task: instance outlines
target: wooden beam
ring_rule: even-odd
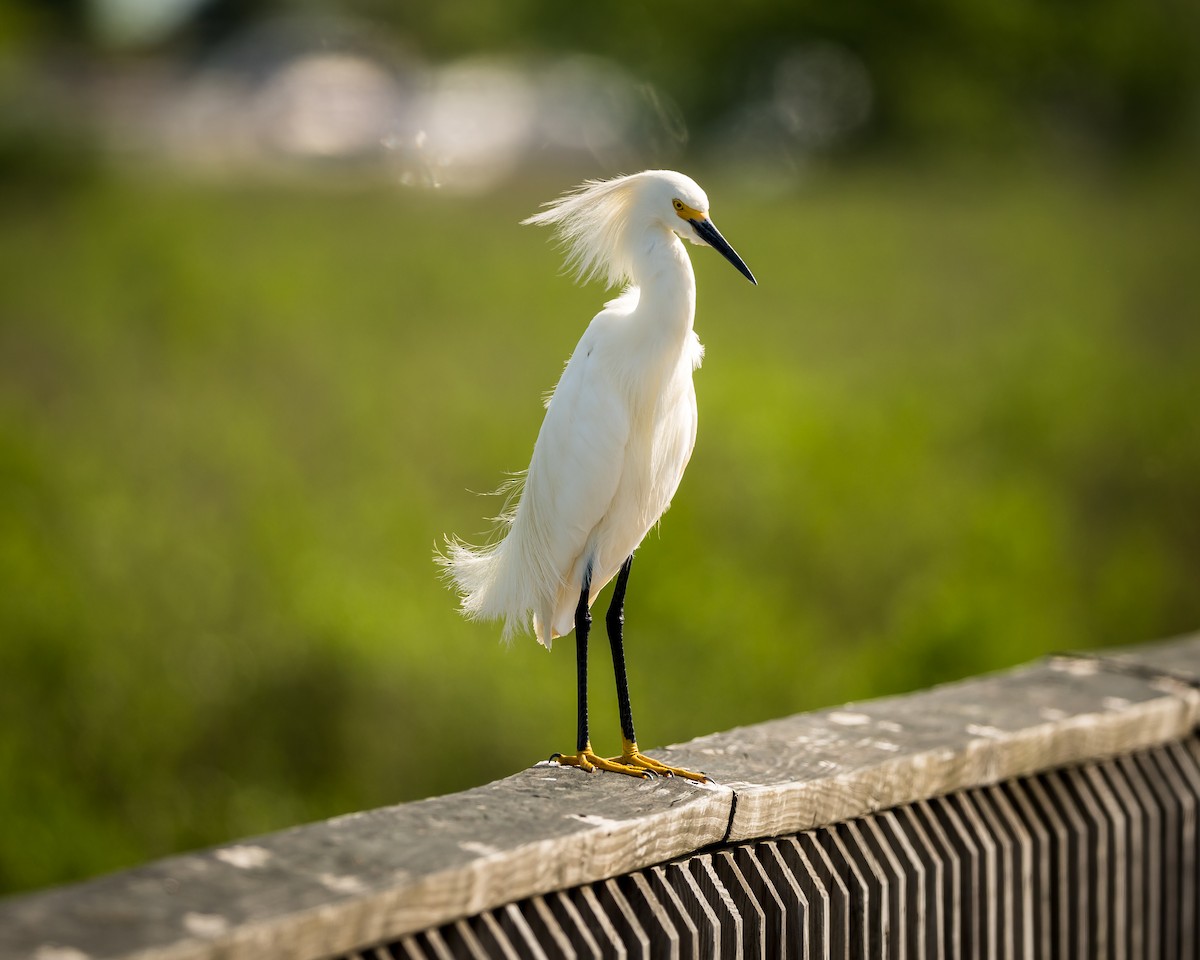
[[[388,940],[527,897],[616,876],[726,842],[789,834],[937,795],[1181,739],[1200,723],[1200,635],[1161,644],[1093,655],[1054,658],[1019,669],[910,694],[810,713],[712,735],[654,753],[669,762],[707,771],[717,782],[706,786],[677,780],[643,781],[540,764],[512,777],[463,793],[365,812],[167,859],[96,880],[0,901],[0,958],[186,960],[274,957],[309,960]]]

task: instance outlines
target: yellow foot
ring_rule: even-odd
[[[623,752],[619,757],[603,758],[594,753],[589,742],[580,753],[568,755],[555,754],[550,759],[560,764],[577,767],[589,773],[598,769],[641,778],[654,777],[671,777],[676,776],[698,782],[708,782],[709,778],[703,774],[664,764],[641,753],[636,742],[623,739]]]
[[[589,742],[579,753],[569,755],[557,754],[552,755],[550,759],[562,765],[577,767],[586,772],[591,773],[598,769],[643,778],[655,775],[649,769],[625,763],[618,759],[606,759],[595,754]]]
[[[698,782],[704,783],[709,782],[709,778],[704,774],[664,764],[641,753],[636,742],[623,739],[623,752],[619,758],[614,758],[614,762],[630,767],[648,771],[653,775],[663,777],[679,777]]]

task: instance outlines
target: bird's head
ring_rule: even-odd
[[[633,277],[631,233],[655,224],[693,243],[713,247],[753,283],[757,283],[750,270],[712,223],[707,195],[691,178],[673,171],[654,170],[603,181],[590,181],[545,205],[546,209],[521,222],[529,224],[542,224],[555,227],[567,250],[567,259],[582,279],[600,275],[614,286]]]
[[[692,243],[713,247],[751,282],[757,285],[757,281],[745,263],[714,225],[709,212],[709,203],[705,192],[689,177],[673,171],[649,171],[644,175],[648,180],[648,192],[662,223],[670,230]]]

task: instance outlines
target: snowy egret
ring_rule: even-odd
[[[479,548],[450,537],[438,559],[460,593],[463,612],[470,618],[505,619],[504,638],[531,625],[536,638],[549,649],[553,639],[576,630],[578,709],[576,754],[554,756],[558,762],[590,772],[597,768],[635,776],[675,775],[704,782],[704,775],[663,764],[639,752],[631,713],[623,646],[624,599],[635,549],[669,506],[694,447],[698,415],[692,378],[704,352],[693,328],[696,292],[693,268],[680,238],[714,248],[754,284],[753,274],[712,223],[707,196],[692,179],[674,171],[649,171],[605,181],[587,181],[523,223],[554,226],[581,281],[594,277],[625,289],[589,323],[552,393],[528,469],[514,481],[500,524],[501,539]],[[607,759],[594,754],[588,732],[587,659],[591,603],[613,576],[617,578],[606,621],[616,680],[623,749],[620,757]]]

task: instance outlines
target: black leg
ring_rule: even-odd
[[[588,701],[587,680],[588,638],[591,622],[589,603],[591,573],[590,566],[585,573],[579,602],[575,614],[575,624],[577,663],[577,750],[581,753],[590,747],[588,723]]]
[[[623,647],[624,599],[633,557],[630,555],[621,567],[615,584],[613,596],[606,617],[607,630],[611,648],[618,700],[620,722],[623,737],[631,743],[636,743],[636,739],[632,717]]]

